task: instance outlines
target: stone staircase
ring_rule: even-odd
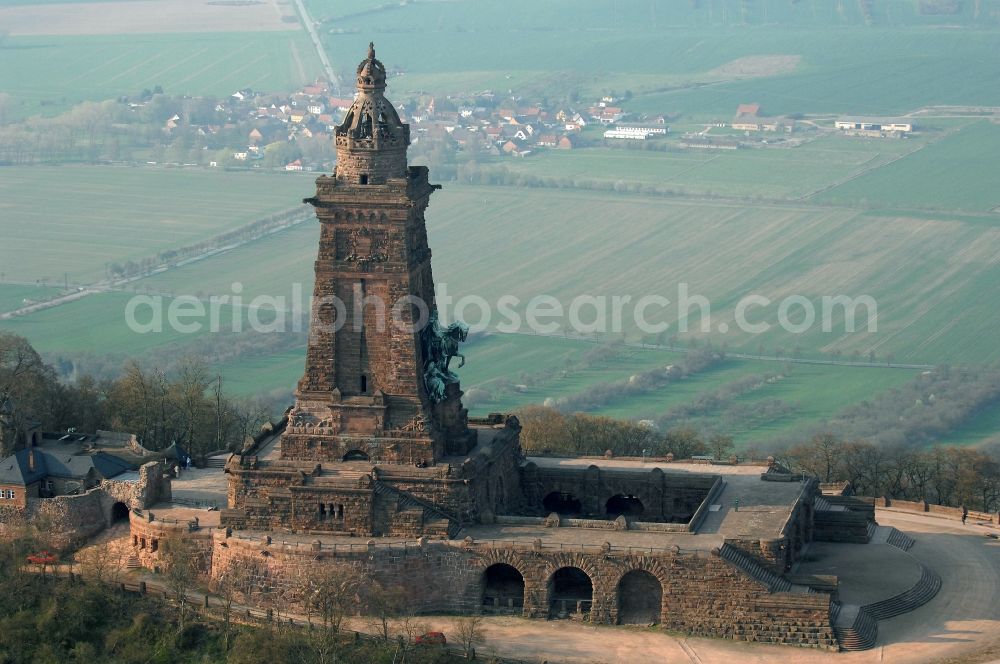
[[[831,623],[842,651],[860,651],[869,649],[875,646],[878,634],[878,627],[877,622],[864,607],[853,605],[843,605],[838,602],[834,602],[831,608]]]
[[[941,579],[934,571],[917,561],[921,569],[921,578],[913,587],[892,597],[862,606],[843,604],[834,601],[831,607],[831,623],[843,651],[864,650],[874,647],[878,634],[878,621],[895,617],[914,610],[931,600],[941,588]],[[874,540],[886,543],[896,542],[890,545],[900,548],[912,546],[914,541],[894,528],[879,527]]]
[[[919,562],[922,572],[920,580],[911,588],[893,597],[861,607],[875,620],[885,620],[912,611],[931,600],[941,588],[941,579],[935,572]]]
[[[767,586],[770,592],[816,592],[811,589],[793,585],[790,581],[774,571],[761,562],[757,558],[730,544],[726,543],[720,549],[720,557],[740,569],[753,578]]]
[[[888,544],[907,552],[915,543],[915,541],[907,535],[893,527],[889,529],[892,531],[886,540]]]
[[[831,503],[821,496],[815,496],[813,503],[814,509],[817,511],[829,511],[833,509]]]
[[[871,543],[885,543],[907,552],[916,542],[907,535],[893,527],[873,525],[869,530]]]
[[[140,569],[142,566],[138,558],[134,555],[130,555],[126,561],[126,569],[130,571],[133,570]]]
[[[206,460],[205,467],[207,469],[224,469],[228,458],[210,458]]]
[[[396,499],[399,506],[404,510],[422,510],[424,523],[436,520],[445,520],[448,524],[447,529],[448,537],[454,539],[462,529],[462,524],[458,518],[445,512],[432,504],[385,483],[377,480],[374,483],[374,490],[376,494],[390,496]]]

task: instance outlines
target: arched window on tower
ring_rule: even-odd
[[[366,375],[362,375],[360,381],[361,394],[362,393],[366,393],[367,391],[367,377]]]

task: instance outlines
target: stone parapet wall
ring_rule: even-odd
[[[53,547],[57,549],[69,549],[77,546],[104,529],[108,524],[109,517],[104,504],[107,500],[105,492],[99,488],[94,488],[83,494],[72,496],[59,496],[52,498],[30,500],[25,515],[26,520],[44,529],[49,535]]]
[[[102,480],[100,487],[113,502],[122,502],[131,509],[141,509],[146,508],[158,502],[170,501],[172,494],[170,478],[166,474],[165,464],[161,461],[154,461],[143,464],[139,470],[139,478],[137,482],[112,479]]]
[[[1000,524],[1000,513],[994,512],[984,512],[966,509],[962,507],[951,507],[933,504],[923,501],[908,501],[886,497],[868,498],[864,500],[871,500],[875,506],[903,511],[930,514],[935,516],[960,520],[963,514],[967,514],[968,520],[987,522],[995,525]]]

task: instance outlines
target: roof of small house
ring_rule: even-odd
[[[73,479],[86,477],[92,469],[102,478],[112,478],[134,469],[132,465],[120,458],[104,452],[97,452],[93,454],[75,454],[70,451],[54,451],[35,447],[20,450],[0,462],[0,483],[27,486],[48,477],[69,478]],[[34,466],[32,469],[31,458],[34,454]]]

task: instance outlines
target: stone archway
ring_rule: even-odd
[[[589,615],[593,602],[593,583],[589,575],[578,567],[561,567],[554,572],[549,581],[550,618],[567,618],[572,617],[583,618]]]
[[[114,524],[121,522],[127,522],[129,519],[130,508],[124,503],[119,501],[114,503],[112,506],[110,515],[111,517],[111,523]]]
[[[523,613],[524,607],[525,581],[521,572],[511,565],[504,563],[495,563],[483,571],[483,588],[482,607],[484,612],[506,614],[519,615]]]
[[[546,513],[550,513],[554,512],[564,516],[574,516],[579,515],[582,511],[582,505],[581,501],[571,494],[558,491],[554,491],[545,496],[543,500],[543,507]]]
[[[349,461],[370,461],[370,458],[368,454],[361,450],[354,449],[350,450],[343,455],[342,460],[346,462]]]
[[[661,619],[663,590],[659,579],[654,575],[646,570],[636,569],[628,572],[620,580],[618,586],[618,623],[623,624],[648,624],[659,623]]]
[[[643,504],[639,498],[634,495],[618,494],[608,499],[605,506],[606,514],[609,518],[616,518],[623,515],[628,518],[630,517],[635,518],[642,515],[644,508]]]

